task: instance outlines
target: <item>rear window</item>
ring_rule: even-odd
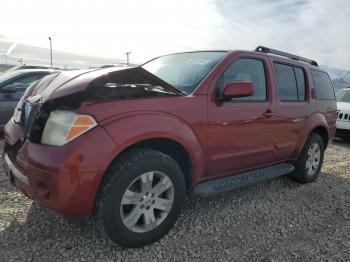
[[[327,73],[314,70],[312,70],[312,76],[315,89],[315,93],[316,99],[323,100],[331,100],[335,99],[335,96],[333,87],[330,79]]]

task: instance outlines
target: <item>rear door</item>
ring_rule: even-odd
[[[23,95],[26,88],[39,79],[43,77],[47,73],[36,73],[17,78],[8,82],[4,85],[0,87],[0,129],[2,129],[11,117],[13,113],[14,109],[19,101]],[[15,92],[10,93],[4,92],[4,88],[8,87],[11,86],[15,88]]]
[[[311,86],[310,79],[307,78],[307,69],[301,65],[295,66],[284,61],[272,60],[275,73],[275,79],[277,88],[277,125],[275,145],[276,150],[275,157],[275,161],[283,161],[294,158],[297,154],[300,147],[301,138],[308,136],[305,132],[309,131],[307,122],[313,111],[314,105],[309,86]]]

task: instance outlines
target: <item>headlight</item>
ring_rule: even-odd
[[[97,124],[94,118],[88,115],[82,114],[78,114],[74,112],[70,111],[56,110],[51,113],[46,123],[40,143],[55,146],[61,146],[76,138],[81,135],[85,133],[89,130],[97,126]]]

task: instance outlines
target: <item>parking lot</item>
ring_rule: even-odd
[[[328,261],[350,261],[350,143],[335,141],[327,150],[322,171],[316,184],[299,185],[284,177],[272,181],[208,198],[199,198],[192,195],[188,195],[186,207],[176,225],[162,240],[152,245],[139,249],[123,249],[112,243],[91,226],[79,227],[70,224],[54,213],[38,206],[17,191],[3,174],[2,165],[0,171],[0,261],[9,261],[146,261],[163,260],[182,261]]]

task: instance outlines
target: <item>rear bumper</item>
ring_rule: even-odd
[[[106,159],[110,159],[111,150],[115,150],[115,144],[103,129],[99,127],[92,130],[81,137],[73,141],[62,147],[55,147],[32,143],[28,141],[21,142],[19,139],[15,144],[9,144],[14,140],[8,140],[11,136],[6,127],[5,143],[3,156],[5,173],[13,184],[28,197],[34,200],[43,206],[65,215],[77,218],[89,217],[92,211],[100,180],[108,163],[105,163]]]

